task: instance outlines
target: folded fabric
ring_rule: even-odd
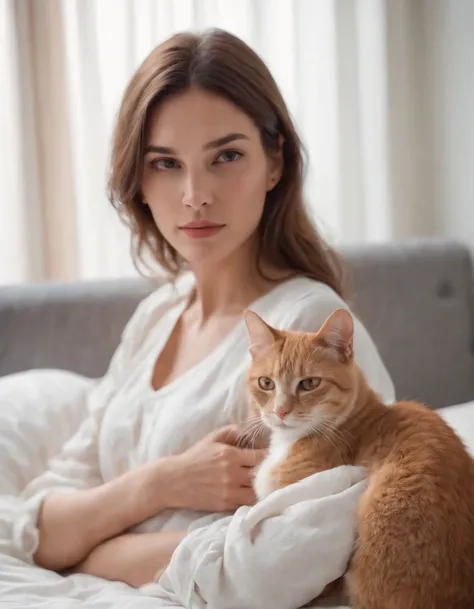
[[[142,593],[191,609],[254,609],[268,607],[275,609],[296,609],[320,595],[326,585],[341,576],[345,571],[354,544],[356,511],[359,499],[366,485],[364,469],[358,467],[343,466],[308,477],[298,483],[275,492],[253,507],[242,507],[235,514],[198,527],[194,526],[175,552],[168,568],[157,583],[142,587]]]
[[[0,390],[1,417],[0,424],[0,596],[8,606],[72,609],[80,604],[91,609],[107,609],[118,606],[136,609],[187,609],[203,607],[225,609],[229,607],[262,609],[299,606],[317,596],[327,583],[337,578],[344,571],[353,543],[355,507],[365,484],[362,470],[346,467],[319,474],[273,494],[253,508],[242,508],[233,516],[214,515],[195,522],[174,556],[161,582],[137,590],[123,584],[80,574],[64,577],[37,567],[32,562],[32,555],[37,543],[36,514],[43,493],[39,483],[49,462],[84,422],[89,395],[98,382],[63,371],[44,370],[24,372],[2,379]],[[48,490],[70,487],[59,478]],[[78,472],[77,485],[83,482],[82,472]],[[327,598],[318,605],[326,608]]]

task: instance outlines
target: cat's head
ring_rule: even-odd
[[[358,384],[358,373],[353,354],[353,319],[348,311],[341,309],[335,311],[326,321],[317,333],[290,332],[277,330],[268,325],[255,312],[247,311],[245,317],[249,338],[252,360],[247,377],[247,389],[254,407],[259,412],[263,422],[274,431],[300,437],[341,424],[350,413],[355,402]]]

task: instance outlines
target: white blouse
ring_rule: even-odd
[[[156,391],[151,387],[154,365],[187,303],[194,284],[194,278],[188,273],[174,285],[163,286],[142,301],[124,330],[121,342],[112,359],[107,373],[88,396],[88,416],[76,434],[50,464],[50,469],[28,485],[23,494],[32,507],[30,527],[35,525],[38,507],[48,493],[88,488],[109,481],[134,468],[161,457],[182,452],[218,427],[243,421],[247,417],[248,407],[244,388],[246,371],[250,361],[246,328],[243,320],[239,321],[214,350],[201,361],[180,376]],[[334,291],[324,284],[298,276],[281,284],[249,306],[274,327],[288,330],[317,331],[333,310],[347,306]],[[374,344],[362,324],[355,318],[354,350],[356,359],[373,389],[388,403],[394,400],[393,384]],[[142,531],[186,528],[204,513],[196,511],[178,509],[164,511],[138,527]]]

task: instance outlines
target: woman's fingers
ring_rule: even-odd
[[[237,455],[238,462],[241,466],[246,467],[252,468],[258,466],[265,458],[268,452],[264,449],[236,449],[239,451]]]
[[[252,487],[245,487],[243,486],[236,490],[234,501],[235,501],[235,508],[237,508],[244,505],[251,506],[255,504],[257,500],[255,493]]]
[[[235,487],[253,487],[253,483],[255,475],[255,471],[253,468],[245,467],[239,467],[235,469],[232,482]]]
[[[239,437],[241,433],[240,429],[235,425],[228,425],[217,430],[210,435],[210,440],[214,442],[223,443],[231,445],[237,444]]]

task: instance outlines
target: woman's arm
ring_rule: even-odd
[[[261,462],[266,454],[264,450],[241,449],[233,446],[239,437],[239,430],[233,426],[228,426],[210,434],[182,454],[164,458],[131,471],[112,481],[100,486],[70,494],[52,494],[44,502],[38,517],[39,545],[33,559],[39,566],[58,571],[69,568],[79,563],[98,545],[168,508],[185,508],[213,512],[233,511],[242,505],[249,505],[255,503],[255,495],[252,488],[253,468]]]
[[[115,581],[121,581],[136,587],[152,582],[158,569],[167,566],[175,549],[186,535],[185,531],[168,531],[153,533],[127,533],[105,542],[96,548],[80,563],[75,567],[74,572],[87,574]]]
[[[39,544],[34,557],[35,562],[41,567],[57,571],[66,569],[80,562],[97,546],[106,540],[118,535],[127,529],[153,516],[178,502],[173,495],[176,478],[175,457],[167,457],[129,472],[110,482],[94,488],[67,494],[60,493],[52,494],[45,499],[40,511],[37,525],[39,532]]]
[[[123,331],[120,343],[113,355],[105,376],[87,396],[85,406],[87,414],[75,435],[67,441],[58,455],[51,459],[45,472],[30,483],[22,495],[31,505],[30,513],[38,530],[38,544],[31,558],[41,567],[54,570],[61,570],[71,567],[85,558],[96,545],[164,509],[169,499],[168,482],[173,478],[170,474],[172,459],[163,459],[122,476],[109,483],[103,484],[99,454],[99,441],[103,418],[107,408],[130,369],[132,357],[137,353],[144,338],[151,311],[159,304],[158,294],[154,293],[141,302]]]

